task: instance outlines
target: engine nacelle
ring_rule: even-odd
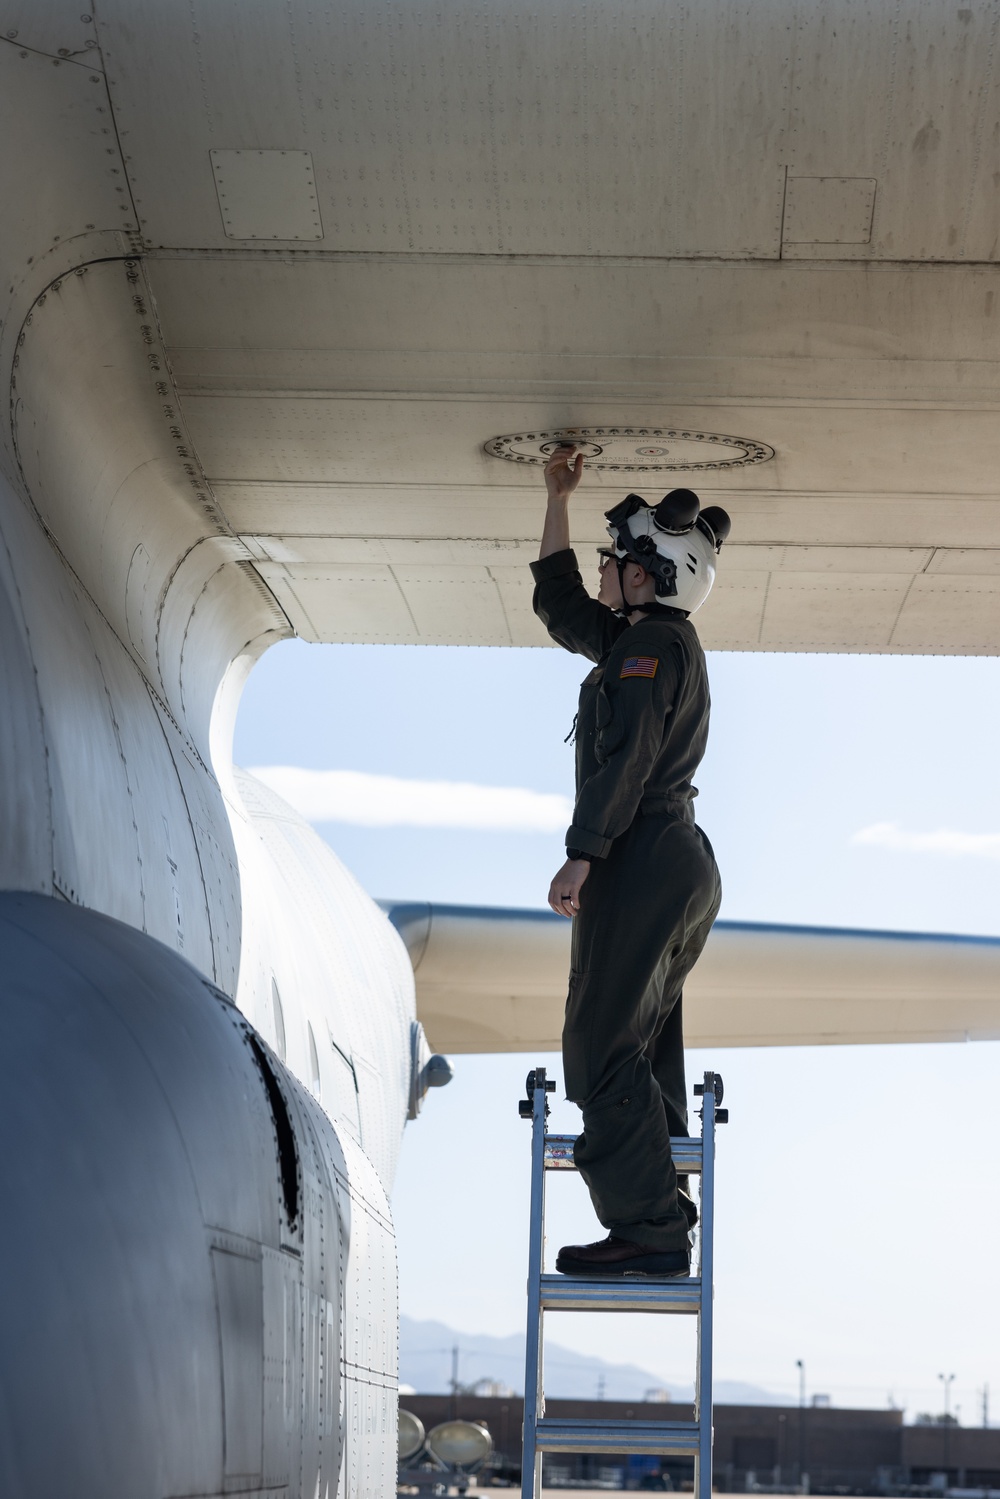
[[[79,1499],[128,1499],[282,1489],[290,1495],[386,1494],[394,1481],[396,1436],[395,1249],[388,1205],[375,1171],[355,1143],[341,1138],[319,1105],[291,1076],[230,1001],[175,952],[121,922],[44,896],[0,893],[0,1021],[0,1102],[5,1230],[0,1241],[0,1378],[0,1491],[14,1499],[69,1492]]]

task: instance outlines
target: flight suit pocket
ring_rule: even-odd
[[[615,706],[604,684],[598,691],[596,706],[596,714],[595,757],[600,765],[604,765],[622,743],[625,727],[620,714],[615,712]]]

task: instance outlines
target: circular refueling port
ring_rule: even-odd
[[[619,472],[668,472],[723,471],[759,464],[773,458],[775,449],[757,440],[681,427],[673,428],[638,426],[571,427],[499,436],[484,443],[484,453],[504,460],[543,466],[558,446],[571,443],[583,454],[589,470]]]
[[[604,449],[596,443],[581,440],[574,443],[575,448],[588,460],[600,457]],[[539,449],[545,460],[560,447],[566,445],[567,439],[563,438],[548,441],[543,443]],[[495,456],[511,456],[507,454],[495,454]],[[502,442],[508,439],[497,439]]]

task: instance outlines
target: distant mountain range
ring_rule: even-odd
[[[450,1390],[454,1347],[459,1348],[458,1381],[465,1387],[487,1380],[507,1385],[519,1394],[523,1392],[524,1334],[501,1337],[459,1332],[437,1321],[422,1321],[400,1316],[400,1383],[419,1393],[441,1393]],[[611,1400],[641,1400],[665,1389],[661,1377],[633,1364],[617,1363],[579,1353],[546,1339],[546,1393],[554,1398],[605,1398]],[[716,1380],[715,1401],[721,1404],[791,1404],[789,1398],[745,1382]],[[689,1382],[669,1385],[670,1398],[681,1403],[691,1400],[693,1392]]]

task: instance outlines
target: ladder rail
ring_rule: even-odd
[[[542,1452],[537,1443],[538,1422],[544,1415],[542,1299],[542,1277],[544,1262],[545,1154],[547,1102],[545,1068],[536,1068],[528,1081],[535,1083],[530,1092],[532,1107],[531,1182],[527,1300],[527,1313],[521,1489],[522,1499],[540,1499]]]
[[[700,1295],[694,1413],[698,1431],[698,1451],[696,1459],[695,1488],[698,1499],[712,1499],[713,1413],[714,1213],[716,1104],[717,1099],[714,1074],[706,1073],[703,1087],[699,1254]]]

